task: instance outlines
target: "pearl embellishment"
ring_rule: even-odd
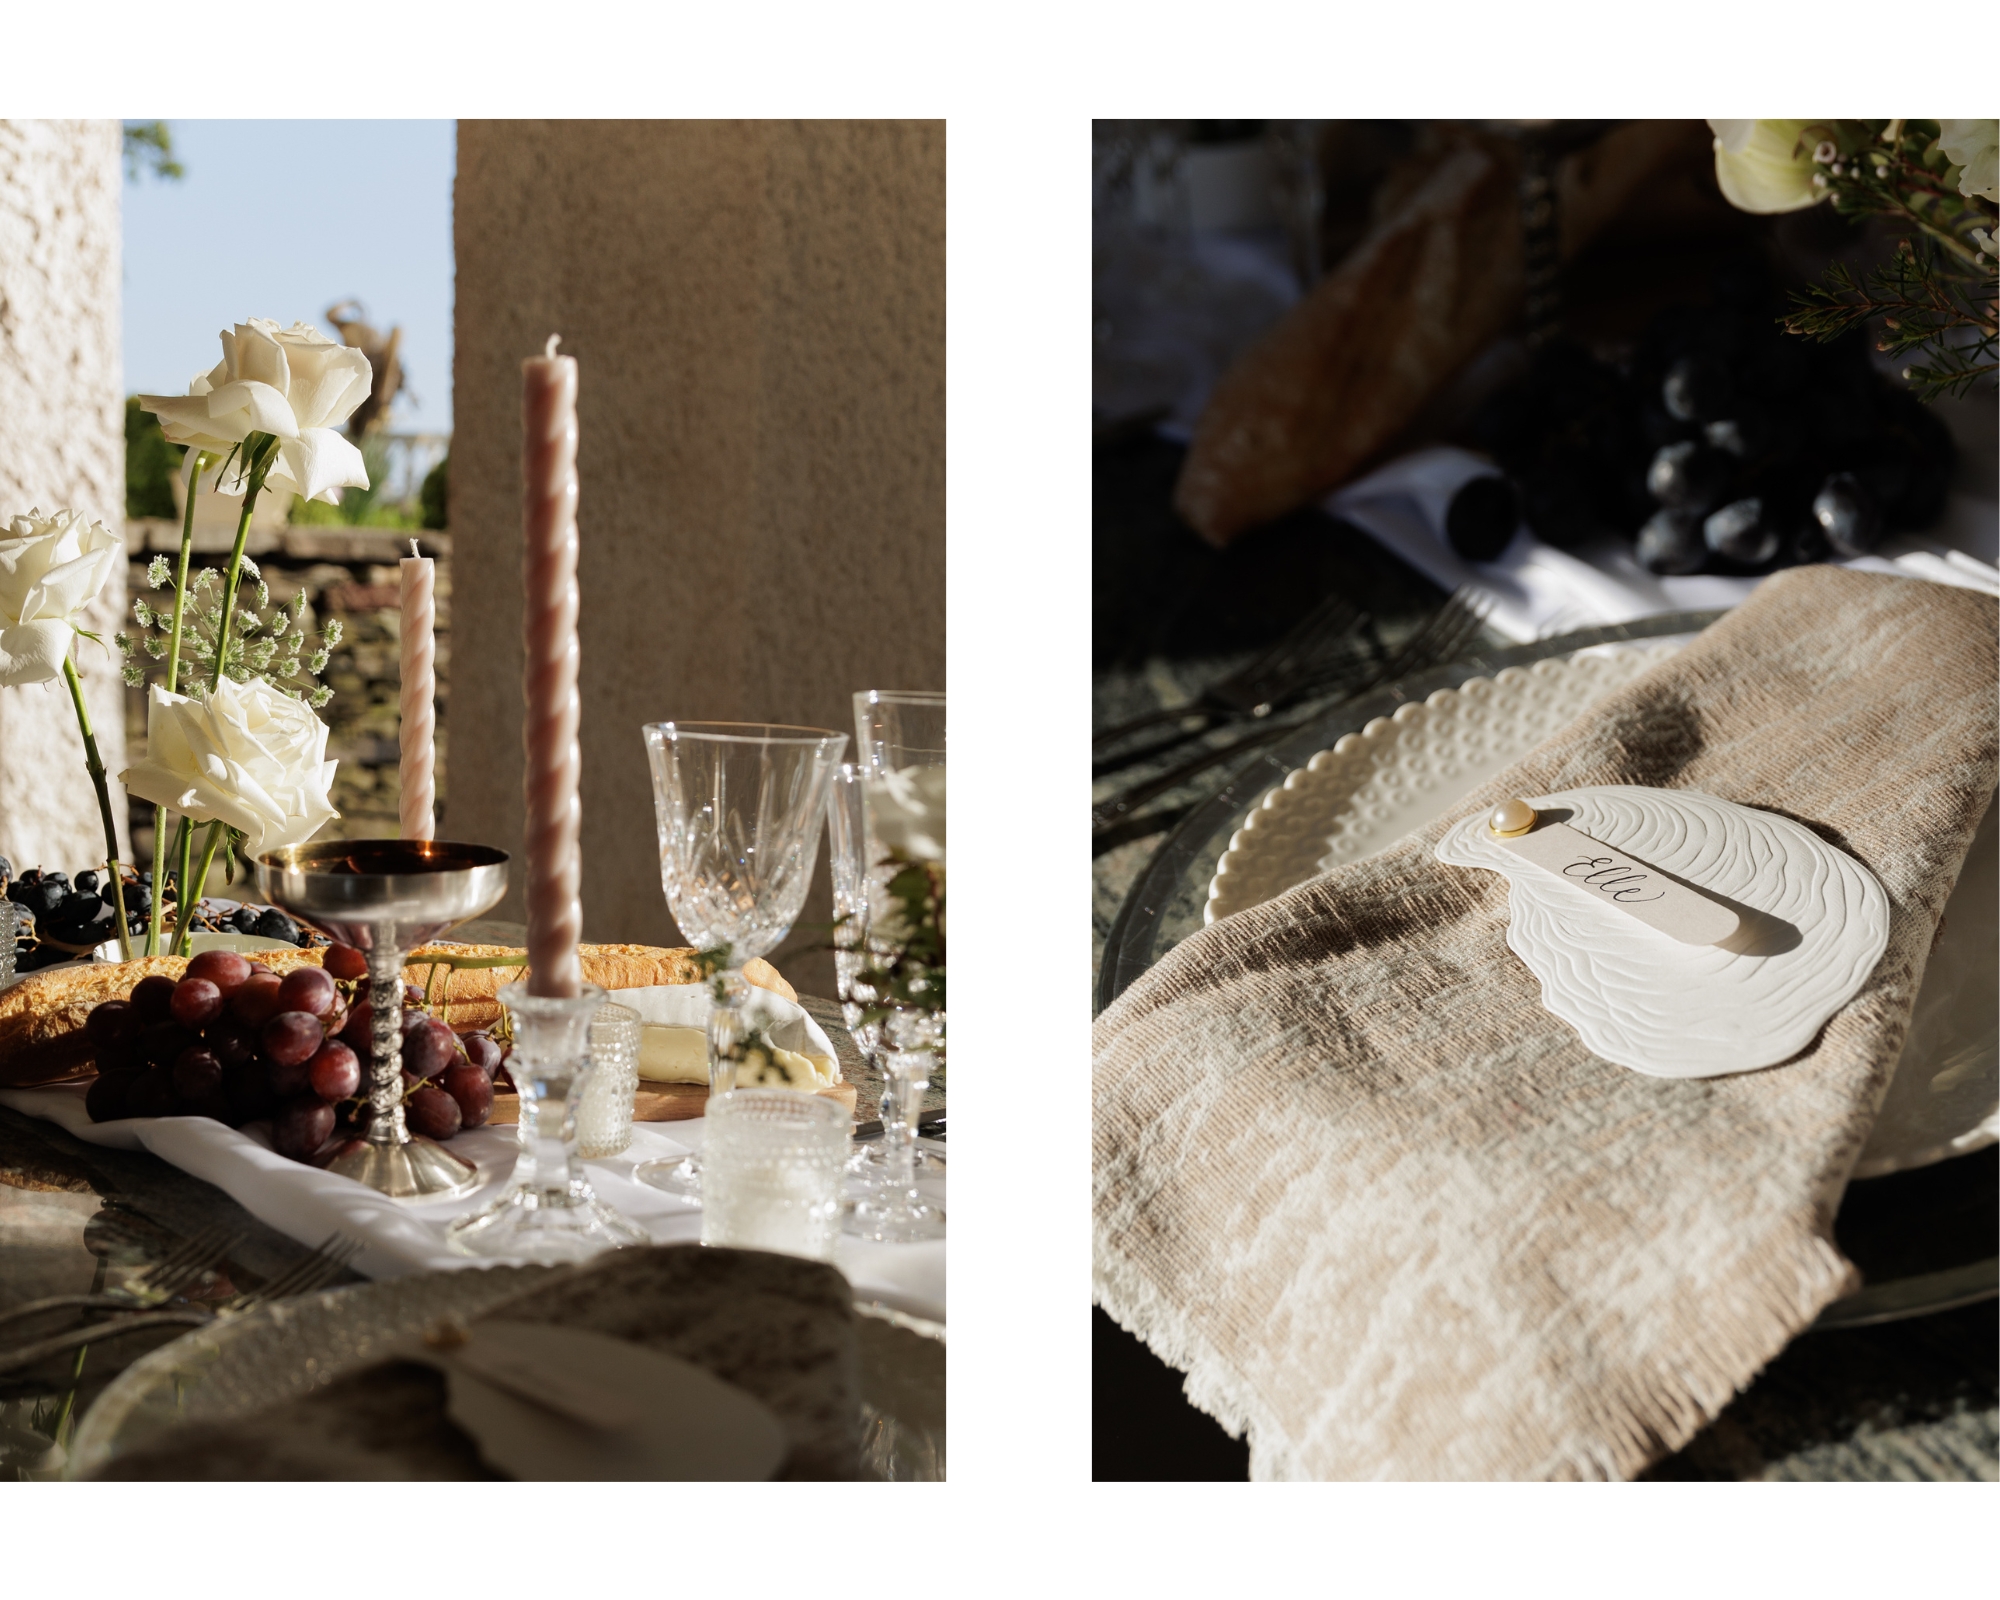
[[[1538,813],[1525,801],[1517,797],[1508,800],[1494,810],[1488,820],[1489,830],[1498,837],[1509,838],[1524,835],[1533,829],[1538,819]]]

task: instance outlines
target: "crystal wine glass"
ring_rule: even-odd
[[[894,1007],[881,1031],[881,1062],[897,1108],[896,1128],[884,1113],[884,1149],[878,1181],[852,1202],[845,1231],[872,1239],[904,1243],[943,1236],[944,1210],[923,1197],[916,1187],[915,1125],[923,1093],[943,1057],[944,1014],[934,989],[942,977],[941,938],[932,978],[913,973],[912,960],[920,954],[919,929],[906,914],[904,889],[914,868],[938,899],[937,933],[941,934],[946,850],[946,702],[943,693],[924,691],[859,691],[855,696],[858,765],[863,802],[866,915],[865,948],[873,970],[903,970],[903,985],[888,981],[880,998]]]
[[[747,990],[742,965],[778,946],[800,913],[811,881],[831,776],[847,744],[846,735],[825,729],[753,723],[663,722],[643,728],[652,771],[662,880],[666,900],[680,932],[699,949],[728,948],[709,1022],[710,1094],[734,1089],[735,1061],[749,1030],[741,1009]],[[641,1163],[634,1171],[639,1180],[694,1201],[700,1198],[700,1163],[692,1156]]]

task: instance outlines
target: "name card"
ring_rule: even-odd
[[[1719,944],[1736,934],[1740,919],[1734,911],[1602,842],[1562,823],[1543,822],[1516,838],[1498,837],[1493,841],[1575,886],[1578,892],[1610,905],[1680,942],[1693,945]]]

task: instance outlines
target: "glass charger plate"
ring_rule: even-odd
[[[1354,838],[1372,850],[1432,818],[1474,785],[1440,801],[1435,794],[1462,780],[1470,760],[1448,775],[1433,761],[1434,790],[1390,784],[1368,756],[1366,731],[1381,718],[1402,729],[1423,719],[1431,696],[1512,670],[1551,691],[1555,678],[1535,666],[1599,646],[1657,647],[1674,636],[1691,636],[1723,612],[1667,614],[1523,645],[1483,650],[1334,710],[1251,760],[1171,833],[1134,884],[1109,935],[1099,980],[1100,1010],[1165,953],[1212,920],[1212,908],[1239,910],[1310,876],[1321,858],[1352,859],[1333,830],[1315,837],[1307,817],[1285,817],[1312,761],[1348,740],[1344,776],[1322,759],[1326,799],[1337,806],[1367,784],[1375,807],[1400,792],[1406,817],[1355,818]],[[1979,1079],[1994,1076],[1995,1041],[1990,1019],[1939,1054],[1935,1042],[1939,1026],[1967,983],[1991,994],[1991,960],[1982,965],[1974,958],[1940,962],[1924,989],[1904,1066],[1882,1111],[1883,1146],[1871,1145],[1865,1179],[1850,1185],[1842,1216],[1867,1214],[1870,1244],[1862,1264],[1868,1287],[1825,1313],[1826,1325],[1911,1315],[1991,1296],[1999,1286],[1989,1228],[1954,1227],[1960,1259],[1941,1263],[1928,1243],[1919,1255],[1916,1241],[1944,1206],[1960,1217],[1991,1216],[1992,1164],[1973,1153],[1994,1138],[1990,1107],[1982,1109]],[[1980,863],[1993,855],[1994,816],[1989,812],[1962,883],[1991,887],[1992,871],[1980,878]],[[1893,1217],[1907,1213],[1911,1253],[1905,1269],[1883,1241],[1900,1231],[1883,1216],[1885,1205]],[[1989,943],[1994,913],[1986,906],[1981,919],[1961,914],[1954,943],[1981,920]],[[1921,1186],[1873,1175],[1901,1173],[1933,1165],[1933,1178]],[[1534,715],[1512,718],[1518,736],[1534,733],[1541,721]],[[1272,823],[1269,847],[1258,853],[1259,826]]]
[[[224,1422],[297,1398],[381,1357],[382,1350],[448,1314],[469,1319],[563,1268],[497,1267],[420,1275],[356,1285],[287,1300],[192,1332],[134,1362],[106,1389],[77,1428],[64,1477],[85,1478],[117,1456],[181,1422]],[[863,1406],[863,1466],[876,1479],[943,1481],[945,1460],[945,1335],[942,1326],[870,1303],[857,1305],[856,1327]]]

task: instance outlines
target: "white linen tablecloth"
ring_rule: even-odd
[[[221,1189],[260,1220],[304,1245],[316,1247],[337,1231],[364,1243],[353,1269],[372,1279],[491,1264],[451,1253],[444,1239],[449,1221],[485,1206],[509,1182],[518,1148],[513,1126],[487,1127],[458,1134],[450,1146],[480,1168],[481,1184],[469,1194],[425,1202],[398,1202],[349,1180],[278,1155],[261,1136],[261,1129],[235,1130],[203,1117],[132,1119],[94,1125],[85,1111],[83,1084],[0,1091],[0,1105],[54,1123],[82,1141],[125,1150],[144,1149]],[[705,1122],[697,1119],[666,1124],[636,1123],[632,1145],[618,1156],[582,1163],[599,1198],[647,1229],[656,1243],[699,1242],[700,1209],[631,1178],[638,1162],[699,1149]],[[836,1260],[860,1297],[941,1322],[945,1320],[945,1242],[882,1245],[843,1236]],[[943,1179],[925,1179],[919,1185],[943,1204]]]

